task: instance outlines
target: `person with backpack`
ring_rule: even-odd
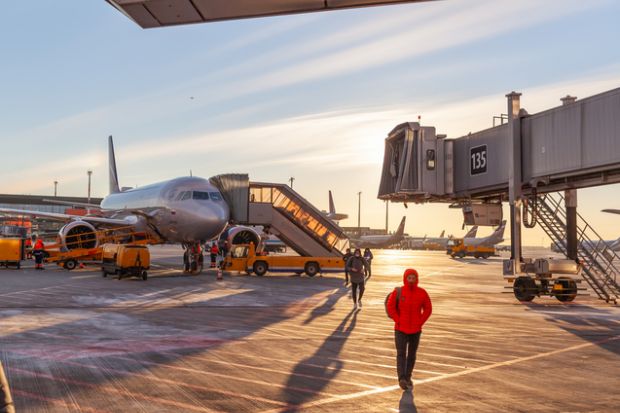
[[[348,259],[346,263],[346,268],[349,274],[352,286],[352,296],[354,304],[354,310],[362,307],[361,301],[365,288],[364,284],[365,282],[365,275],[368,265],[361,254],[361,251],[358,247],[354,252],[353,256]],[[357,291],[359,288],[359,296],[358,298]]]
[[[413,389],[412,374],[416,359],[416,354],[423,326],[432,313],[432,305],[428,293],[422,288],[418,286],[418,272],[414,269],[406,269],[403,275],[403,286],[397,288],[386,297],[385,304],[386,310],[389,316],[395,323],[395,343],[397,354],[397,373],[401,390]]]
[[[349,274],[347,264],[348,260],[352,257],[351,249],[347,248],[344,255],[343,256],[343,260],[345,264],[344,268],[345,274],[345,282],[344,287],[348,286],[349,282]]]

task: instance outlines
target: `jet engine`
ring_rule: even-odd
[[[228,241],[228,245],[231,246],[241,244],[249,244],[250,242],[254,243],[257,252],[262,249],[262,239],[258,232],[254,228],[242,226],[234,226],[228,228],[222,235],[219,240],[224,240]]]
[[[95,227],[90,223],[82,221],[72,221],[61,228],[59,232],[61,245],[68,250],[72,250],[80,248],[96,248],[99,243]]]

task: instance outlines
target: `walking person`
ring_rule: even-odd
[[[35,259],[35,269],[40,270],[44,270],[43,262],[45,257],[45,247],[43,242],[41,238],[37,238],[33,248],[32,256],[33,255]]]
[[[345,264],[344,266],[345,276],[345,287],[348,286],[349,282],[349,273],[347,265],[348,260],[352,257],[351,249],[347,248],[343,257],[343,260]]]
[[[361,254],[361,250],[359,248],[354,251],[353,256],[349,258],[346,264],[351,280],[352,290],[352,296],[354,304],[354,309],[362,308],[361,300],[363,296],[365,288],[365,281],[364,277],[366,272],[367,264]],[[359,297],[357,293],[359,289]]]
[[[395,321],[395,344],[397,352],[397,371],[400,387],[404,390],[413,389],[412,374],[416,359],[416,354],[423,326],[432,313],[432,305],[428,293],[422,288],[418,286],[418,272],[414,269],[406,269],[403,275],[403,287],[398,287],[388,296],[387,309],[389,316]]]
[[[366,261],[368,265],[367,264],[366,280],[368,280],[371,276],[371,266],[372,260],[374,257],[370,249],[366,248],[364,252],[363,256]]]

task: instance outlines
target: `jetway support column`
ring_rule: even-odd
[[[566,223],[567,258],[573,260],[577,260],[578,245],[577,236],[577,190],[575,189],[565,190],[565,205],[567,218]],[[575,102],[577,98],[569,95],[561,99],[564,106]]]
[[[509,197],[511,228],[511,257],[514,267],[515,274],[520,273],[520,266],[522,255],[521,222],[522,189],[521,150],[521,132],[519,116],[520,106],[520,99],[521,93],[513,92],[506,95],[507,101],[508,126],[510,135],[508,147],[509,183]]]

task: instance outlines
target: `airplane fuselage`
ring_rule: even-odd
[[[218,189],[206,179],[195,177],[183,177],[108,195],[101,203],[101,208],[104,214],[116,218],[128,218],[128,223],[137,216],[137,222],[133,222],[137,228],[146,230],[153,229],[167,242],[182,243],[205,242],[218,236],[225,228],[229,219],[229,208]]]

